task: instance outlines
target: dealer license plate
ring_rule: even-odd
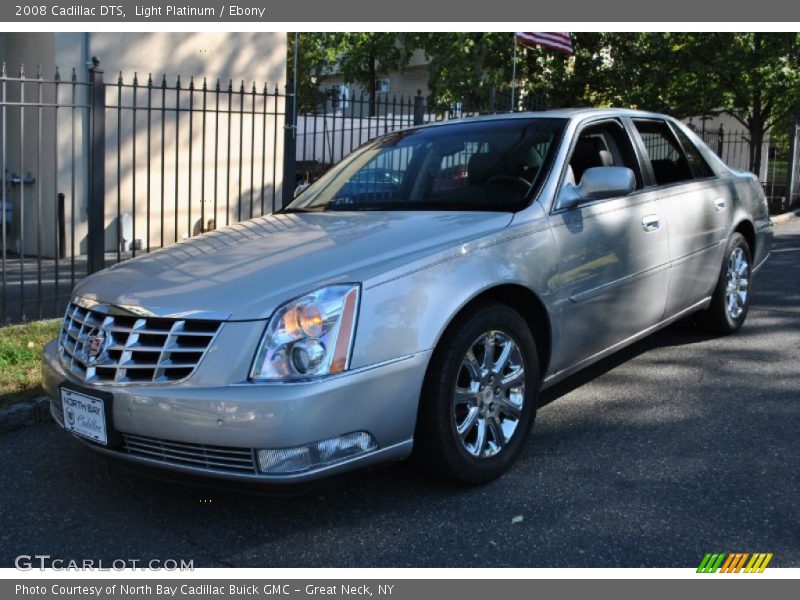
[[[62,387],[60,391],[63,411],[64,428],[74,433],[107,446],[107,434],[105,410],[104,402],[100,399],[88,396]]]

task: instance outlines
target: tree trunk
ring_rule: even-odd
[[[760,177],[760,172],[762,160],[762,156],[763,144],[765,136],[765,132],[762,125],[760,123],[751,127],[749,131],[750,139],[749,166],[749,170]]]

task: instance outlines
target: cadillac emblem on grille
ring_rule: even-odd
[[[104,350],[108,337],[104,329],[94,329],[87,337],[83,347],[84,356],[88,364],[93,364]]]

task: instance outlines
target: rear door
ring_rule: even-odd
[[[583,172],[588,168],[602,166],[623,166],[632,169],[636,175],[638,188],[632,195],[590,202],[563,210],[556,206],[550,216],[551,226],[559,256],[559,332],[555,337],[552,360],[554,371],[567,369],[645,330],[661,320],[664,312],[668,286],[668,243],[667,228],[658,195],[646,188],[637,155],[628,133],[620,120],[607,119],[583,125],[572,142],[569,162],[562,176],[562,186],[569,182],[579,183]]]
[[[671,266],[666,316],[672,316],[692,306],[711,294],[719,273],[722,252],[732,213],[733,193],[729,183],[717,177],[686,135],[669,121],[660,119],[633,119],[632,123],[638,135],[645,161],[647,187],[658,192],[669,227],[669,255]]]

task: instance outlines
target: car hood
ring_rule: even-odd
[[[233,320],[265,319],[282,303],[326,284],[338,282],[361,282],[439,251],[507,226],[513,216],[507,213],[466,212],[333,212],[276,214],[258,218],[210,232],[167,248],[120,263],[88,278],[76,287],[75,294],[99,302],[157,310],[163,314],[191,311],[213,311]]]

